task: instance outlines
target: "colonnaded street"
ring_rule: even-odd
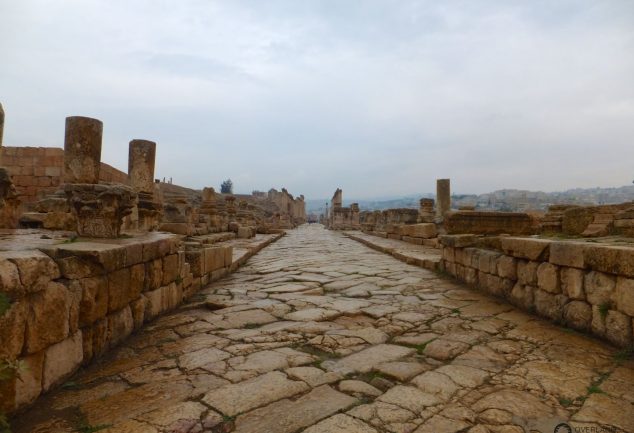
[[[591,337],[552,324],[438,274],[399,261],[319,225],[303,225],[256,255],[235,273],[206,287],[180,308],[155,320],[117,349],[74,376],[16,419],[15,432],[95,432],[111,433],[204,432],[277,433],[468,432],[552,432],[560,422],[576,427],[612,427],[602,431],[634,431],[634,363],[619,350]]]

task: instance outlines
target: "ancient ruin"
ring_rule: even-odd
[[[449,179],[438,179],[436,199],[421,197],[417,208],[362,210],[355,202],[344,208],[342,189],[336,189],[321,225],[307,223],[304,195],[294,197],[285,188],[247,194],[220,194],[212,186],[198,190],[155,179],[155,162],[161,143],[137,139],[130,141],[127,174],[101,162],[103,124],[98,119],[68,117],[63,149],[0,147],[0,220],[5,228],[0,239],[0,431],[10,424],[15,433],[68,433],[75,432],[136,433],[271,432],[276,433],[485,432],[556,431],[557,424],[619,432],[634,431],[632,388],[634,333],[634,203],[600,206],[553,205],[546,213],[498,212],[473,206],[453,208]],[[0,109],[0,144],[5,113]]]

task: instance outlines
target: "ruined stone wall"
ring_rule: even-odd
[[[634,248],[587,242],[515,237],[480,237],[473,235],[448,235],[440,237],[442,252],[441,268],[458,279],[494,295],[505,298],[518,307],[538,314],[570,328],[591,333],[621,347],[631,347],[634,343],[633,335],[634,315]]]
[[[44,196],[54,192],[62,182],[64,162],[64,150],[60,148],[30,147],[5,147],[0,148],[0,163],[9,170],[21,202],[27,207]],[[100,180],[106,182],[127,184],[127,174],[102,162],[100,170]]]
[[[147,322],[163,312],[174,308],[203,285],[224,276],[232,268],[232,247],[198,244],[193,252],[185,252],[180,237],[170,234],[152,233],[133,239],[56,243],[33,250],[0,252],[0,294],[10,301],[10,307],[0,318],[0,359],[9,361],[20,360],[26,367],[19,377],[3,383],[0,388],[0,411],[11,412],[32,402],[42,393],[52,389],[80,366],[105,353]]]

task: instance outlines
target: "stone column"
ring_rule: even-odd
[[[156,143],[151,141],[135,139],[129,142],[129,148],[128,175],[130,186],[138,193],[138,199],[136,207],[131,216],[131,227],[144,231],[150,231],[155,229],[159,226],[161,206],[154,197],[154,178],[156,147]]]
[[[434,218],[434,200],[427,198],[421,198],[419,204],[420,202],[419,215],[419,219],[421,223],[429,223],[433,222]]]
[[[99,179],[103,126],[102,122],[96,119],[77,116],[66,118],[66,123],[64,149],[64,183],[75,184],[97,184]]]
[[[129,142],[129,155],[128,174],[131,186],[138,191],[148,193],[152,193],[154,189],[154,176],[156,148],[156,143],[148,140],[135,139]]]
[[[12,182],[11,176],[6,168],[0,166],[0,228],[15,228],[17,225],[17,221],[19,214],[19,209],[20,201],[18,198],[16,190]],[[1,103],[0,105],[0,163],[2,162],[1,157],[3,137],[4,123],[5,114]]]
[[[115,238],[119,236],[123,219],[131,213],[137,197],[135,192],[129,186],[118,184],[113,185],[99,184],[99,179],[103,125],[100,120],[84,117],[67,117],[64,148],[64,190],[72,213],[76,221],[77,231],[80,236],[106,238]]]
[[[445,213],[451,209],[450,179],[437,179],[436,207],[436,217],[440,219],[444,217]]]

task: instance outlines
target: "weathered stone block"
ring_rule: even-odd
[[[605,336],[606,330],[606,320],[607,312],[598,305],[592,305],[592,316],[591,329],[592,333],[601,336]]]
[[[232,246],[225,246],[224,248],[223,246],[224,252],[224,263],[223,267],[227,267],[227,268],[231,267],[232,264],[233,248]]]
[[[135,300],[130,303],[130,307],[132,314],[134,325],[134,329],[136,330],[140,329],[144,322],[145,318],[145,309],[147,304],[147,300],[145,296],[141,295],[138,299]]]
[[[507,254],[519,258],[537,261],[541,261],[548,260],[550,247],[552,241],[544,239],[515,237],[501,237],[501,249]]]
[[[518,262],[517,267],[517,271],[518,281],[525,285],[537,286],[537,270],[540,263],[532,261],[527,262],[527,261],[522,260]]]
[[[34,402],[42,391],[42,376],[45,354],[44,350],[21,359],[24,367],[20,372],[19,377],[13,377],[8,380],[0,382],[0,412],[12,412],[19,408]]]
[[[441,250],[442,256],[443,259],[447,261],[452,263],[455,262],[455,248],[447,246],[443,246]]]
[[[91,324],[97,320],[105,317],[108,311],[108,279],[105,277],[91,277],[80,280],[82,291],[82,299],[80,305],[80,311],[79,318],[80,328]]]
[[[83,357],[83,350],[82,346],[83,342],[81,331],[78,332],[66,339],[46,349],[42,381],[42,387],[44,391],[48,390],[55,384],[60,382],[74,371],[81,365]]]
[[[16,299],[24,296],[25,294],[24,288],[20,280],[20,277],[17,266],[9,260],[3,257],[2,253],[0,253],[0,292],[7,294],[10,297]]]
[[[79,279],[99,275],[104,272],[104,268],[98,264],[85,258],[74,256],[58,258],[56,261],[59,266],[62,277],[69,279]]]
[[[497,274],[497,261],[500,256],[500,253],[489,251],[484,251],[484,250],[480,252],[479,257],[478,269],[481,272],[489,273],[494,275]]]
[[[479,277],[478,278],[478,273],[477,269],[469,267],[465,267],[464,274],[464,280],[467,284],[472,285],[477,285]]]
[[[109,315],[108,318],[108,336],[107,338],[110,349],[115,346],[124,339],[131,334],[134,328],[134,320],[130,306],[126,306],[120,310]]]
[[[40,251],[34,250],[29,250],[25,251],[12,251],[9,253],[4,253],[9,255],[9,260],[17,266],[22,286],[27,293],[38,291],[45,289],[50,281],[60,277],[60,272],[58,267],[50,257]]]
[[[22,351],[24,343],[25,331],[27,312],[27,304],[23,299],[12,303],[9,309],[0,318],[0,359],[15,360]]]
[[[589,303],[600,306],[603,305],[612,306],[615,293],[616,279],[617,277],[600,272],[592,271],[585,275],[584,280],[584,285],[586,294],[586,298]]]
[[[179,274],[178,258],[178,254],[172,254],[164,257],[163,260],[163,272],[162,285],[166,285],[176,280]]]
[[[205,267],[204,262],[204,255],[203,251],[199,250],[194,250],[192,251],[186,251],[186,260],[190,265],[192,274],[196,277],[200,277],[204,272]]]
[[[127,267],[134,265],[139,264],[143,262],[143,249],[144,245],[140,242],[133,242],[125,245],[126,256],[126,260],[125,265]]]
[[[463,234],[461,235],[443,235],[439,236],[439,240],[442,245],[449,247],[470,247],[474,246],[477,240],[477,236],[470,234]]]
[[[110,273],[108,276],[108,311],[111,312],[117,311],[127,305],[130,301],[130,268],[123,268]]]
[[[109,347],[108,342],[108,317],[99,320],[93,324],[91,328],[92,334],[92,347],[93,357],[98,357],[106,353]]]
[[[161,259],[156,259],[146,263],[146,273],[145,284],[144,291],[150,291],[158,289],[161,286],[163,278],[163,264]]]
[[[133,300],[137,299],[140,295],[144,288],[145,272],[145,264],[140,263],[130,267],[130,276],[129,299]]]
[[[537,313],[554,321],[561,322],[563,314],[563,305],[567,302],[567,298],[563,295],[557,295],[539,289],[534,292],[535,310],[536,308]]]
[[[503,255],[497,259],[497,273],[500,277],[512,279],[517,279],[517,260],[511,256]]]
[[[524,285],[520,283],[516,283],[513,287],[511,291],[509,296],[509,300],[515,305],[523,309],[527,310],[531,310],[534,306],[534,293],[537,289],[533,287]]]
[[[419,224],[408,224],[400,226],[400,234],[404,236],[427,239],[436,237],[437,235],[436,225],[432,223],[423,223]]]
[[[559,274],[559,268],[556,266],[546,262],[539,264],[537,271],[538,286],[539,288],[548,292],[556,294],[561,292]]]
[[[563,293],[572,299],[581,300],[585,300],[585,292],[583,286],[585,272],[583,270],[569,267],[564,267],[560,269],[561,286]]]
[[[620,275],[628,277],[634,277],[634,248],[630,247],[609,246],[601,245],[588,245],[584,252],[584,263],[593,269],[598,271]]]
[[[32,295],[30,305],[30,310],[27,317],[26,336],[26,352],[30,354],[37,352],[65,339],[69,333],[69,321],[70,299],[69,294],[65,286],[59,283],[50,282],[47,288]]]
[[[630,317],[618,311],[611,310],[608,311],[605,323],[606,325],[606,333],[605,335],[608,340],[620,347],[631,347],[633,342],[632,339],[632,322]]]
[[[634,316],[634,279],[632,279],[621,277],[617,277],[615,296],[617,310],[630,316]]]
[[[590,330],[592,321],[592,307],[588,303],[581,301],[572,301],[564,306],[564,320],[567,326],[577,330],[584,331]]]
[[[579,268],[581,269],[585,268],[584,256],[584,252],[587,246],[587,243],[575,242],[562,241],[558,242],[552,242],[550,246],[550,256],[549,261],[556,265]]]

